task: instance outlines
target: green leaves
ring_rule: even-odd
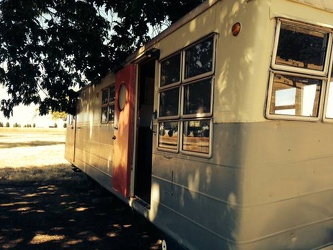
[[[175,2],[171,0],[160,1],[156,0],[112,0],[1,0],[0,5],[0,84],[6,86],[10,99],[0,101],[0,109],[7,118],[11,115],[13,107],[20,104],[28,105],[32,103],[39,104],[41,114],[46,114],[50,111],[72,111],[75,97],[73,88],[91,83],[98,83],[111,70],[120,66],[129,55],[150,39],[148,25],[158,27],[167,20],[175,21],[204,0],[198,0]]]

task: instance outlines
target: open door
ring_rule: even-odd
[[[135,65],[131,63],[116,73],[116,77],[115,114],[114,129],[115,127],[114,138],[114,152],[112,176],[112,188],[119,193],[126,197],[130,196],[130,181],[131,169],[133,162],[134,132],[135,88]]]

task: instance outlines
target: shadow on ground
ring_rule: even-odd
[[[22,249],[26,250],[33,249],[142,249],[161,249],[162,234],[151,224],[125,204],[107,192],[101,192],[99,188],[92,189],[91,184],[82,173],[61,171],[60,166],[54,178],[43,178],[51,172],[42,168],[20,170],[14,169],[2,169],[0,173],[0,249]],[[20,174],[32,176],[31,178],[16,178]],[[13,171],[15,177],[11,177],[10,171]]]

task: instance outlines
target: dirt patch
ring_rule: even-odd
[[[70,164],[63,160],[64,150],[64,137],[62,133],[55,136],[49,136],[48,131],[26,136],[22,133],[19,137],[15,132],[3,134],[0,129],[1,142],[6,137],[6,142],[12,145],[8,148],[0,148],[0,249],[110,249],[161,249],[161,242],[164,237],[162,233],[140,215],[135,212],[128,206],[118,199],[102,189],[82,173],[72,171]],[[37,146],[33,144],[22,147],[20,143],[29,143],[29,139],[36,142],[36,138],[47,138],[49,142],[56,142]],[[5,152],[7,157],[2,157]]]

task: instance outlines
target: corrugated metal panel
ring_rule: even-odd
[[[292,1],[297,2],[308,5],[312,6],[316,8],[322,9],[328,11],[333,12],[333,0],[289,0]]]

